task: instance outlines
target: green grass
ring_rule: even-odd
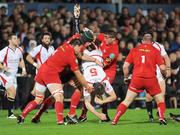
[[[180,114],[180,109],[168,109],[166,112],[166,116],[168,121],[168,125],[166,126],[160,126],[158,122],[157,117],[154,123],[148,123],[147,120],[146,110],[142,109],[143,110],[135,110],[129,109],[126,113],[120,120],[118,124],[119,125],[113,126],[109,124],[111,123],[99,123],[99,120],[94,116],[90,113],[88,113],[88,120],[85,122],[80,124],[74,125],[68,125],[66,126],[62,125],[60,126],[56,125],[56,123],[55,114],[53,110],[49,110],[49,113],[44,114],[41,120],[41,123],[37,124],[32,124],[30,121],[31,117],[33,116],[34,112],[30,113],[26,119],[24,124],[20,125],[16,124],[16,120],[10,120],[6,118],[6,115],[7,111],[0,111],[0,135],[180,135],[180,123],[173,121],[169,118],[169,112]],[[112,119],[116,110],[109,110],[109,112]],[[65,114],[66,114],[68,110],[65,110]],[[78,115],[80,112],[80,110],[78,110]]]

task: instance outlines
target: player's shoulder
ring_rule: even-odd
[[[160,49],[165,47],[161,44],[157,42],[154,42],[153,45],[153,47],[160,51],[162,50]]]
[[[54,50],[54,47],[51,45],[48,47],[52,50]]]
[[[22,47],[17,47],[17,50],[21,53],[23,53],[24,52]]]
[[[7,51],[8,47],[7,45],[6,47],[5,47],[1,50],[0,51],[0,52],[4,52]]]

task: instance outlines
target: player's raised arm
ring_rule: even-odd
[[[74,29],[74,34],[79,33],[80,33],[79,23],[80,11],[80,4],[75,4],[74,7],[74,26],[73,31]]]

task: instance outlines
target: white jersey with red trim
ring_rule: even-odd
[[[104,68],[98,65],[94,62],[83,61],[82,66],[83,75],[88,83],[92,85],[92,84],[96,82],[100,82],[105,83],[105,89],[106,93],[108,93],[112,91],[113,89],[110,83],[107,79],[106,74],[103,69]],[[91,56],[102,62],[103,62],[102,54],[101,50],[97,49],[92,51],[84,50],[84,52],[83,53],[89,56]],[[86,91],[84,89],[84,96],[89,96],[90,94]]]
[[[23,53],[22,49],[18,47],[15,49],[13,49],[8,46],[9,47],[6,47],[0,51],[0,62],[4,64],[4,65],[8,67],[8,72],[6,72],[4,73],[8,76],[13,76],[15,77],[17,73],[19,64],[21,59],[23,59],[23,54],[21,53]]]
[[[153,43],[153,47],[155,47],[158,51],[159,49],[160,54],[162,57],[166,55],[167,55],[167,54],[163,45],[157,42],[155,42]],[[156,75],[157,79],[163,80],[161,79],[163,79],[163,77],[161,73],[160,69],[158,65],[156,65]]]
[[[38,64],[40,65],[44,63],[52,54],[54,51],[54,47],[53,46],[49,46],[49,48],[47,49],[42,45],[41,44],[31,50],[29,54],[34,58],[36,59]]]

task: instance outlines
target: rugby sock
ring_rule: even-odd
[[[127,108],[127,106],[122,103],[121,102],[119,106],[118,106],[116,114],[112,122],[116,124],[121,116],[126,112]]]
[[[7,97],[8,101],[7,99],[7,106],[8,112],[8,116],[11,116],[13,113],[12,108],[13,110],[14,99],[9,97]]]
[[[55,101],[53,96],[50,96],[43,101],[41,106],[39,110],[36,114],[34,118],[37,119],[39,119],[43,113],[44,112],[49,108],[49,106],[53,105],[54,101]]]
[[[21,116],[23,116],[25,118],[27,114],[36,108],[38,104],[33,100],[34,101],[29,102],[27,106],[25,108],[21,114]]]
[[[153,104],[151,100],[150,102],[146,102],[147,114],[148,112],[149,118],[153,118]]]
[[[88,111],[86,107],[84,100],[82,103],[82,112],[80,116],[81,117],[85,118],[87,114],[87,110]]]
[[[80,91],[76,89],[73,94],[71,98],[71,101],[70,110],[68,114],[71,115],[75,115],[76,113],[76,109],[81,97],[81,92]]]
[[[63,123],[63,103],[58,101],[56,102],[55,103],[55,109],[56,113],[57,123],[59,124]]]
[[[166,108],[165,103],[164,102],[160,102],[159,104],[158,102],[158,109],[159,117],[160,121],[162,119],[164,119],[164,115]]]

